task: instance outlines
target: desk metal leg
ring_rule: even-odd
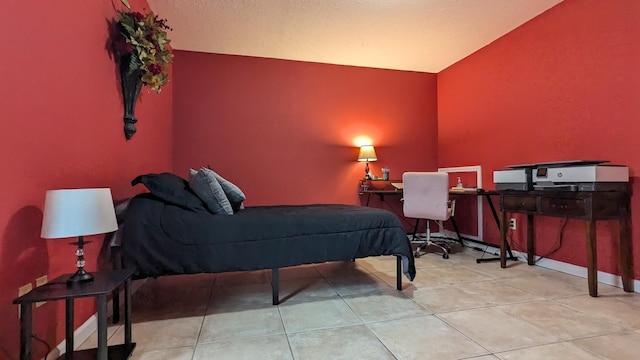
[[[487,194],[483,194],[486,198],[488,203],[494,219],[497,227],[501,232],[501,224],[494,205],[491,199],[491,195]],[[507,260],[517,261],[517,258],[513,254],[509,244],[506,242],[505,248],[508,255]],[[499,257],[486,258],[476,259],[476,263],[488,262],[501,260],[501,256]],[[501,248],[501,252],[503,251]]]
[[[74,299],[65,299],[65,326],[66,340],[65,353],[70,355],[66,355],[70,357],[74,350]]]
[[[20,360],[32,360],[31,342],[32,324],[32,313],[33,303],[22,303],[20,306]]]
[[[588,278],[588,282],[589,292],[590,296],[595,297],[597,296],[597,264],[596,241],[596,222],[593,220],[586,220],[587,246],[587,256]]]
[[[633,279],[633,259],[632,261],[629,221],[629,216],[625,216],[619,221],[620,231],[620,243],[619,247],[620,265],[620,269],[624,291],[629,292],[634,292]]]

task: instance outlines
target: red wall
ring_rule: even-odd
[[[116,68],[107,51],[108,21],[117,17],[113,3],[119,6],[120,2],[108,0],[80,2],[73,0],[47,1],[26,0],[4,2],[0,17],[0,42],[2,49],[0,60],[0,117],[0,134],[2,206],[0,210],[0,320],[0,358],[18,359],[19,330],[17,307],[10,302],[17,296],[17,287],[30,282],[34,285],[37,277],[47,275],[50,280],[64,273],[73,272],[75,262],[74,247],[68,244],[72,239],[46,240],[39,238],[45,192],[49,189],[83,187],[110,187],[115,199],[127,197],[141,191],[131,187],[130,181],[140,173],[171,170],[172,85],[165,86],[161,95],[144,91],[137,107],[138,133],[128,143],[123,136],[123,108]],[[50,302],[34,310],[35,333],[54,347],[64,339],[64,302]],[[102,238],[95,236],[88,239],[94,241],[86,247],[88,271],[96,271]],[[84,322],[95,310],[93,299],[76,301],[76,326]],[[129,1],[135,9],[148,8],[146,1]],[[45,347],[34,341],[35,352],[40,358],[44,355]]]
[[[483,165],[483,182],[492,186],[492,172],[511,164],[580,159],[604,159],[616,164],[624,164],[630,167],[634,192],[638,192],[637,170],[640,166],[640,154],[636,151],[640,126],[640,108],[639,104],[640,72],[638,66],[640,58],[640,2],[633,0],[606,1],[592,0],[567,0],[438,74],[438,124],[439,166]],[[565,230],[562,248],[550,258],[586,267],[585,231],[583,221],[569,220]],[[599,270],[618,274],[617,223],[599,221],[598,232]],[[561,219],[540,217],[536,222],[538,255],[544,255],[556,245]],[[498,233],[489,213],[485,213],[485,240],[498,239]],[[514,238],[517,249],[524,250],[525,219],[520,219]],[[632,231],[635,259],[640,258],[640,232]],[[632,228],[640,228],[640,217],[633,213]],[[632,200],[632,210],[640,205],[640,198],[636,195]],[[640,266],[636,265],[635,278],[640,278]]]
[[[379,161],[370,164],[377,176],[381,176],[380,167],[389,166],[391,178],[400,179],[402,172],[410,170],[434,170],[437,162],[436,74],[332,65],[260,58],[176,51],[174,71],[174,170],[185,177],[188,169],[209,165],[242,188],[247,196],[246,205],[321,203],[358,203],[358,180],[364,176],[364,164],[356,161],[358,149],[352,141],[362,135],[372,138]]]

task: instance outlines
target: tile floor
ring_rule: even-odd
[[[637,347],[640,342],[640,295],[599,283],[599,298],[589,298],[586,279],[519,262],[509,262],[509,269],[500,269],[498,261],[479,264],[474,261],[482,253],[466,248],[446,260],[433,253],[416,259],[417,275],[413,284],[404,279],[404,291],[395,290],[395,257],[380,257],[281,269],[280,306],[271,306],[270,271],[179,276],[148,280],[133,296],[133,339],[138,344],[132,358],[139,360],[166,359],[176,360],[229,359],[456,359],[490,360],[567,359],[639,359]],[[109,344],[123,343],[123,329],[121,325],[109,326]],[[80,348],[96,347],[95,333]]]

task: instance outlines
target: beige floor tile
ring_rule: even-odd
[[[507,261],[507,268],[500,268],[500,261],[495,261],[478,263],[474,261],[474,262],[464,264],[464,266],[478,272],[488,275],[493,278],[498,279],[502,279],[527,276],[547,276],[557,271],[555,271],[539,266],[530,266],[524,261]],[[483,258],[492,258],[495,256],[487,254]],[[482,258],[482,256],[478,256],[478,258]]]
[[[491,277],[486,275],[466,268],[462,266],[448,265],[444,265],[442,266],[436,267],[429,269],[421,269],[419,273],[426,273],[431,276],[434,276],[442,280],[443,283],[450,284],[471,282],[476,281],[491,280]]]
[[[123,337],[115,338],[114,335],[123,324],[115,324],[113,325],[108,325],[107,330],[107,341],[108,345],[119,344],[124,344],[124,332],[121,333]],[[77,349],[80,350],[88,349],[97,348],[98,344],[97,331],[94,331],[89,338],[84,341]]]
[[[534,293],[540,297],[547,299],[556,298],[588,293],[588,287],[586,279],[575,276],[526,276],[524,277],[511,278],[500,280],[504,283],[517,288]]]
[[[583,295],[559,299],[554,300],[557,302],[587,313],[592,315],[619,322],[628,326],[634,329],[640,329],[640,300],[640,294],[634,293],[625,293],[622,295],[613,295],[609,296],[603,295],[596,297],[591,297],[588,295]]]
[[[584,339],[573,341],[572,343],[581,348],[591,352],[609,360],[630,360],[640,358],[638,351],[638,344],[640,344],[640,333],[636,331],[608,335]]]
[[[150,279],[137,291],[132,299],[132,317],[134,322],[139,322],[184,317],[203,316],[206,310],[207,304],[215,279],[215,275],[207,274],[199,274],[197,275],[182,275],[163,277],[155,279]]]
[[[397,275],[395,271],[391,272],[379,272],[371,273],[374,275],[385,283],[389,289],[396,289],[397,283]],[[410,281],[403,273],[402,278],[402,290],[415,290],[418,283],[418,278],[423,278],[423,274],[417,274],[413,281]],[[412,292],[409,291],[403,291],[408,294]]]
[[[284,360],[293,359],[289,345],[285,335],[272,335],[268,336],[259,337],[248,340],[244,339],[203,344],[199,344],[196,349],[193,360],[252,360],[256,359],[265,360]]]
[[[356,262],[362,262],[364,267],[369,268],[371,272],[390,272],[396,270],[397,264],[396,256],[374,256],[361,259],[357,259]]]
[[[205,317],[199,339],[199,343],[207,343],[217,341],[243,339],[262,336],[284,334],[284,330],[278,307],[273,305],[265,306],[261,304],[249,303],[231,303],[211,309]]]
[[[270,276],[271,270],[258,270],[256,271],[245,271],[233,272],[221,273],[217,274],[215,283],[216,287],[224,285],[234,285],[256,283],[270,283]]]
[[[305,265],[283,268],[279,269],[279,277],[280,281],[287,280],[291,280],[309,278],[321,278],[322,274],[318,271],[315,264],[313,265]],[[270,279],[272,279],[272,273],[270,270],[268,273]]]
[[[492,280],[488,281],[482,281],[459,284],[454,284],[453,286],[463,291],[470,297],[479,301],[481,300],[490,304],[491,305],[502,305],[526,302],[536,300],[540,300],[541,298],[529,292],[515,288],[506,284],[500,280]]]
[[[603,360],[600,357],[590,353],[568,342],[561,342],[563,343],[558,343],[532,347],[495,354],[502,360],[562,360],[574,359],[585,360]]]
[[[343,275],[337,274],[330,275],[326,279],[331,286],[342,296],[347,295],[369,292],[373,290],[388,289],[390,285],[382,279],[371,273],[351,272]],[[393,274],[395,280],[395,271]]]
[[[570,340],[625,331],[630,329],[618,323],[599,317],[595,317],[588,313],[582,312],[549,300],[550,301],[540,301],[514,305],[502,306],[499,309],[515,317],[529,322],[533,324],[539,324],[543,325],[545,330],[552,334],[557,336],[564,340]]]
[[[177,347],[195,346],[203,321],[203,316],[198,317],[180,318],[133,323],[132,328],[132,340],[137,344],[135,352],[145,352],[153,350],[167,349]],[[124,327],[120,327],[114,336],[114,339],[124,339]]]
[[[133,360],[169,360],[167,359],[176,360],[191,360],[193,356],[194,352],[194,347],[179,347],[173,348],[160,350],[156,350],[144,352],[140,352],[136,349],[130,359]]]
[[[493,355],[482,355],[484,356],[475,357],[465,358],[465,360],[499,360],[499,358]]]
[[[271,284],[267,283],[249,283],[247,284],[225,285],[215,286],[211,294],[208,304],[208,310],[230,303],[232,304],[239,303],[255,303],[267,306],[272,304],[272,293]]]
[[[459,359],[488,354],[488,351],[466,337],[462,334],[433,315],[374,323],[367,325],[380,340],[393,354],[398,359],[404,360],[443,359]]]
[[[344,359],[344,360],[357,359],[396,359],[366,326],[360,325],[332,329],[303,332],[289,335],[289,341],[295,358],[307,360]]]
[[[411,317],[422,316],[430,314],[431,312],[417,304],[401,292],[394,289],[388,289],[384,290],[375,290],[369,293],[363,293],[355,295],[347,295],[343,297],[344,300],[357,315],[366,323],[390,320]]]
[[[437,316],[453,327],[493,353],[527,347],[552,343],[562,341],[558,337],[550,334],[543,328],[512,316],[498,309],[493,307],[489,308],[467,310],[440,314]]]
[[[434,287],[417,289],[412,293],[411,297],[415,302],[431,311],[431,312],[436,313],[486,307],[491,304],[481,297],[474,296],[469,293],[464,291],[464,287],[460,287],[448,285]]]
[[[280,312],[285,329],[288,334],[304,331],[356,325],[363,323],[342,299],[328,298],[330,299],[320,299],[296,301],[290,300],[279,306]]]
[[[279,295],[281,304],[290,299],[300,300],[309,299],[333,297],[338,297],[338,294],[334,288],[330,285],[327,282],[324,278],[302,278],[304,279],[286,280],[282,280],[280,283]]]
[[[367,273],[371,272],[370,267],[363,259],[356,259],[356,262],[350,261],[337,261],[324,263],[316,265],[316,270],[326,277],[332,277],[341,276],[353,273]]]

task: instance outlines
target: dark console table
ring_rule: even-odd
[[[501,212],[500,225],[501,267],[506,268],[507,230],[507,212],[527,214],[527,259],[529,265],[535,265],[535,248],[534,219],[535,215],[581,219],[586,221],[586,236],[588,279],[589,295],[597,297],[597,260],[596,237],[596,220],[619,220],[619,247],[620,269],[624,291],[633,292],[633,272],[629,223],[630,193],[625,191],[549,191],[545,190],[529,191],[504,190],[500,192],[500,208]]]

